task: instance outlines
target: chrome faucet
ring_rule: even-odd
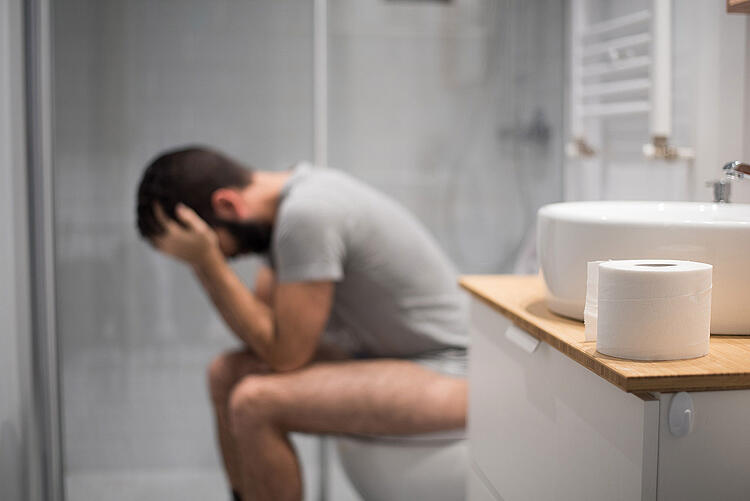
[[[732,181],[744,179],[745,175],[750,175],[750,164],[745,163],[738,161],[733,161],[724,165],[722,169],[724,175],[721,179],[707,182],[705,186],[713,188],[714,198],[714,203],[729,203],[731,194],[731,185]]]
[[[738,161],[734,161],[728,163],[723,166],[723,171],[726,177],[733,179],[742,179],[746,175],[750,175],[750,164],[745,163]]]

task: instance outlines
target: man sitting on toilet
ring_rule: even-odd
[[[300,500],[303,494],[298,460],[287,436],[288,432],[358,434],[411,434],[460,428],[465,425],[467,402],[466,367],[467,317],[455,270],[424,227],[395,201],[340,171],[300,164],[287,171],[254,171],[217,152],[195,147],[163,153],[145,169],[137,193],[137,223],[140,234],[160,251],[181,260],[191,268],[228,326],[243,343],[243,349],[218,356],[209,367],[210,392],[216,415],[221,453],[235,499],[258,500]],[[252,292],[229,267],[227,258],[251,253],[265,255],[268,265],[259,271]]]

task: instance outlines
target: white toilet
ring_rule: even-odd
[[[447,432],[391,437],[340,436],[336,438],[337,449],[344,469],[350,481],[365,501],[459,501],[465,499],[465,483],[468,470],[468,451],[465,429]]]

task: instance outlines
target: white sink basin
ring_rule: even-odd
[[[711,332],[715,334],[750,334],[750,205],[676,202],[573,202],[547,205],[539,209],[537,241],[541,270],[547,289],[547,305],[553,312],[582,320],[586,290],[586,262],[595,260],[618,259],[673,259],[699,261],[713,265],[713,282]]]

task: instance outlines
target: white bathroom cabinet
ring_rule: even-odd
[[[471,329],[469,437],[472,468],[466,493],[469,501],[564,500],[750,500],[750,389],[688,392],[692,400],[693,430],[679,438],[670,433],[668,410],[676,391],[625,391],[603,377],[614,378],[605,369],[587,368],[569,355],[576,356],[563,344],[553,345],[525,332],[535,323],[533,312],[540,311],[538,300],[527,300],[520,291],[510,295],[529,306],[521,317],[510,309],[474,294],[471,301]],[[714,384],[683,375],[686,385]],[[630,378],[630,385],[647,385],[646,379]],[[747,379],[738,366],[738,388]],[[566,328],[575,329],[576,325],[566,320]],[[475,293],[475,283],[465,287]]]

